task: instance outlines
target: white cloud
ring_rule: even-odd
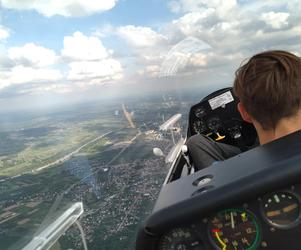
[[[7,72],[0,71],[0,90],[10,85],[10,83],[8,77],[9,77]]]
[[[288,26],[288,18],[290,15],[289,13],[283,12],[276,12],[270,11],[272,12],[262,13],[261,16],[261,20],[263,20],[266,24],[270,26],[274,29],[280,29]]]
[[[176,71],[177,74],[204,74],[204,79],[211,79],[210,74],[217,76],[225,75],[227,79],[221,78],[220,82],[231,80],[235,70],[243,59],[265,49],[284,49],[301,53],[299,43],[301,35],[300,1],[294,0],[288,2],[283,0],[275,1],[268,0],[264,1],[208,0],[175,0],[170,2],[170,9],[178,13],[180,17],[161,26],[158,32],[150,27],[129,25],[118,27],[106,24],[101,27],[91,35],[77,32],[65,37],[60,55],[55,55],[53,51],[33,44],[30,50],[26,46],[16,49],[11,47],[9,55],[10,61],[6,61],[5,68],[18,64],[24,68],[14,68],[6,72],[0,72],[0,83],[7,86],[11,83],[16,84],[25,83],[25,80],[35,82],[34,86],[43,91],[69,91],[65,82],[75,87],[87,87],[94,84],[102,84],[108,82],[117,82],[121,79],[143,79],[142,77],[156,77],[160,75],[164,61],[168,56],[170,51],[175,45],[189,37],[193,37],[213,48],[206,51],[196,50],[194,45],[188,46],[188,50],[177,52],[170,62],[168,72]],[[21,1],[6,1],[7,5],[16,5],[23,9],[38,9],[48,4],[49,10],[43,9],[48,16],[53,15],[53,9],[54,3],[61,5],[56,10],[60,15],[75,15],[75,12],[65,14],[67,3],[79,2],[84,5],[91,1],[35,1],[31,0]],[[114,54],[102,44],[103,38],[119,36],[114,45],[121,41]],[[59,61],[66,72],[53,71],[54,80],[50,79],[48,65],[52,65],[59,56],[63,59]],[[100,4],[105,1],[95,1],[95,4]],[[45,79],[49,79],[49,84],[45,84]],[[81,14],[87,12],[84,7]],[[126,63],[126,73],[123,68]],[[26,73],[25,79],[20,79]],[[34,67],[29,69],[28,64]]]
[[[36,86],[34,88],[30,89],[29,88],[29,92],[40,93],[51,92],[61,94],[69,93],[73,91],[72,86],[59,83],[61,84],[52,84]]]
[[[229,1],[178,0],[175,2],[180,3],[181,10],[184,12],[189,10],[195,12],[188,12],[168,26],[168,30],[164,34],[168,34],[178,39],[193,36],[210,44],[217,53],[227,54],[239,50],[248,55],[255,51],[274,48],[277,44],[278,49],[286,49],[296,42],[301,33],[292,32],[301,27],[301,21],[298,14],[292,12],[289,3],[282,1],[247,1],[243,3],[234,1],[229,3],[227,11],[222,11],[222,7]],[[274,41],[265,39],[271,37],[272,33],[276,33],[273,35]],[[282,33],[276,31],[284,28],[286,28]],[[282,12],[277,12],[281,6]],[[298,9],[301,4],[294,6]],[[203,7],[203,11],[197,10]]]
[[[5,8],[21,10],[34,10],[45,16],[50,17],[56,15],[61,15],[66,17],[75,16],[83,16],[101,12],[109,10],[113,8],[118,0],[49,0],[45,1],[27,0],[25,1],[21,0],[0,0],[0,4]]]
[[[107,37],[115,33],[115,27],[109,23],[107,23],[103,25],[97,29],[93,33],[94,36],[104,38],[102,37]]]
[[[0,77],[0,89],[11,85],[19,84],[38,83],[44,82],[46,83],[50,81],[57,81],[63,78],[63,76],[59,70],[51,69],[37,69],[29,67],[27,67],[19,65],[14,67],[10,70],[9,71],[1,72]]]
[[[88,61],[93,60],[100,60],[108,57],[109,53],[103,45],[100,39],[96,38],[98,37],[90,36],[91,37],[86,36],[80,32],[76,31],[72,36],[66,36],[64,39],[64,47],[61,52],[62,56],[66,57],[72,60],[80,60],[78,61],[84,60]]]
[[[10,35],[10,33],[8,29],[0,25],[0,40],[3,40],[9,37]]]
[[[214,9],[218,12],[219,16],[225,16],[229,14],[229,11],[232,11],[237,5],[237,1],[235,0],[174,0],[169,2],[169,7],[172,12],[178,13],[199,12],[203,12],[207,10],[208,9]]]
[[[11,86],[16,85],[26,85],[26,89],[30,84],[39,84],[46,85],[52,82],[56,82],[63,79],[63,75],[60,70],[56,69],[49,68],[46,66],[52,66],[56,64],[58,60],[57,59],[58,57],[54,51],[37,45],[33,43],[28,43],[21,47],[11,47],[7,49],[7,54],[2,57],[1,63],[3,67],[0,73],[0,89]]]
[[[127,67],[130,74],[126,75],[129,76],[138,73],[139,76],[146,77],[154,77],[158,76],[160,64],[164,58],[164,54],[168,51],[168,44],[169,42],[167,37],[155,31],[149,27],[128,25],[116,28],[114,33],[118,35],[128,43],[129,47],[121,53],[127,58],[130,58],[132,64]]]
[[[122,73],[123,71],[121,63],[115,59],[112,58],[112,51],[106,49],[103,45],[100,39],[94,36],[86,36],[80,32],[75,32],[72,36],[64,37],[64,47],[61,52],[61,53],[64,58],[68,58],[69,62],[69,69],[67,75],[67,80],[76,81],[80,81],[80,87],[96,84],[101,84],[105,82],[111,82],[116,81],[122,78]]]
[[[180,29],[182,33],[186,35],[186,36],[193,35],[197,32],[201,31],[202,26],[202,22],[207,18],[214,13],[214,9],[208,9],[202,12],[194,12],[188,13],[178,19],[173,21],[173,23],[176,27]]]
[[[203,0],[199,1],[200,0],[172,0],[174,1],[170,1],[168,5],[169,5],[170,10],[175,13],[181,13],[197,11],[203,10],[206,5],[205,5]]]
[[[13,60],[16,64],[23,64],[27,65],[29,64],[35,67],[42,67],[55,64],[57,57],[54,51],[34,44],[35,43],[28,43],[21,47],[13,47],[9,48],[8,53],[8,55],[9,59]]]
[[[122,67],[119,61],[112,59],[107,59],[100,61],[89,61],[73,62],[69,64],[70,69],[68,75],[68,80],[82,81],[86,81],[87,84],[92,84],[105,82],[114,80],[118,80],[122,78]]]
[[[139,47],[148,47],[165,42],[167,39],[166,37],[156,32],[150,28],[149,27],[145,27],[129,25],[125,26],[119,27],[116,32],[130,44]]]
[[[138,71],[138,74],[143,76],[152,77],[159,77],[160,75],[160,66],[158,65],[147,65],[145,69],[141,70]]]
[[[76,89],[76,87],[86,87],[91,85],[116,82],[123,77],[123,69],[121,63],[112,57],[112,51],[106,49],[99,38],[92,36],[86,36],[80,32],[76,32],[71,36],[64,37],[64,46],[61,51],[61,55],[57,55],[54,51],[37,45],[33,43],[28,43],[21,47],[12,47],[8,49],[7,56],[2,58],[1,62],[5,69],[0,72],[0,89],[11,86],[24,84],[24,87],[18,87],[18,91],[23,94],[45,92],[49,91],[59,93],[69,92]],[[59,63],[65,71],[64,72],[54,67]]]
[[[299,41],[301,37],[301,20],[296,9],[301,9],[301,2],[296,1],[292,4],[282,0],[276,1],[247,1],[243,2],[234,0],[230,1],[214,0],[176,0],[170,2],[169,8],[176,13],[182,13],[181,17],[166,25],[162,32],[173,44],[190,36],[194,37],[209,44],[213,49],[208,53],[200,53],[196,52],[190,53],[175,54],[175,59],[171,60],[171,67],[166,68],[168,73],[172,73],[176,69],[176,74],[181,74],[189,72],[193,74],[200,72],[204,74],[210,74],[210,69],[222,73],[230,70],[234,71],[239,65],[242,60],[254,54],[267,49],[280,49],[296,51],[301,51],[299,45]],[[162,70],[166,64],[163,63]]]
[[[203,67],[207,65],[207,58],[206,54],[200,53],[196,53],[192,55],[189,59],[188,65],[189,64],[196,67]]]
[[[179,72],[186,68],[191,67],[189,68],[198,66],[199,67],[207,65],[207,55],[211,49],[211,46],[203,41],[194,37],[187,37],[172,47],[166,55],[161,67],[160,72],[160,76],[169,76],[174,75]]]
[[[19,66],[13,67],[10,73],[10,82],[13,84],[18,84],[34,82],[41,81],[56,81],[61,79],[62,78],[62,74],[59,70],[51,69],[36,69],[29,67]]]

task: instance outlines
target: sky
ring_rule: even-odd
[[[87,100],[95,98],[104,98],[135,93],[142,95],[152,91],[159,92],[174,88],[194,90],[202,87],[228,85],[232,84],[235,71],[243,61],[258,52],[271,49],[279,49],[288,50],[298,55],[301,54],[300,40],[301,36],[301,2],[296,0],[287,1],[277,0],[273,1],[225,0],[107,0],[103,1],[95,0],[0,0],[0,110],[18,109],[23,107],[46,106],[51,103],[62,101]]]

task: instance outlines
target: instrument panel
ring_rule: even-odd
[[[245,249],[249,250],[264,249],[282,250],[289,249],[301,249],[300,245],[294,245],[294,240],[296,241],[301,232],[301,203],[299,195],[300,192],[296,192],[294,185],[289,189],[281,190],[266,194],[253,201],[228,208],[222,209],[215,212],[206,217],[195,218],[195,220],[192,224],[174,228],[162,235],[157,246],[159,250],[204,250],[211,249],[234,250],[240,250]],[[297,189],[301,191],[301,186]]]
[[[137,235],[136,250],[172,250],[190,249],[201,250],[227,249],[270,250],[301,250],[301,244],[301,181],[300,155],[301,130],[267,144],[244,151],[239,155],[225,161],[218,162],[210,167],[203,169],[192,174],[177,178],[181,173],[184,162],[183,157],[179,157],[170,170],[170,181],[163,185],[152,213],[141,227]],[[189,125],[187,133],[188,138],[193,135],[191,126],[194,122],[198,122],[197,127],[213,128],[229,128],[228,132],[235,135],[241,132],[241,136],[237,135],[243,146],[255,139],[257,134],[250,135],[246,129],[246,124],[241,124],[241,118],[236,115],[231,115],[231,111],[237,112],[235,100],[221,105],[216,100],[209,106],[209,100],[230,90],[224,89],[210,95],[192,107],[189,114]],[[220,133],[220,137],[227,135],[223,140],[232,137],[225,134]],[[205,104],[204,109],[198,109]]]
[[[219,141],[240,147],[251,146],[254,144],[257,136],[255,129],[252,125],[243,121],[237,109],[238,99],[233,94],[231,89],[225,89],[205,98],[199,103],[192,107],[189,114],[189,124],[188,137],[197,134],[201,134],[209,136],[214,140]]]

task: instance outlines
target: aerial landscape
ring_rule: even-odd
[[[52,250],[90,249],[97,250],[134,249],[136,233],[153,208],[169,168],[165,158],[153,155],[153,148],[160,148],[166,157],[174,144],[170,135],[159,130],[160,125],[175,114],[181,114],[181,135],[185,138],[189,108],[211,92],[232,85],[236,70],[242,62],[260,51],[273,49],[290,51],[300,57],[301,1],[197,0],[152,0],[148,1],[134,0],[70,0],[66,1],[52,0],[0,0],[0,249],[18,250],[23,248],[65,212],[75,204],[83,204],[83,211],[53,245]]]
[[[2,123],[1,136],[3,146],[0,153],[0,234],[1,246],[5,248],[16,249],[30,240],[39,229],[52,220],[72,203],[82,201],[84,205],[84,212],[80,219],[89,249],[116,249],[133,249],[137,231],[142,222],[150,212],[157,197],[168,169],[162,158],[155,157],[152,152],[152,147],[158,147],[167,153],[173,144],[168,136],[163,136],[158,129],[159,125],[168,117],[178,112],[180,107],[186,114],[190,103],[180,102],[170,95],[165,102],[157,98],[150,98],[142,103],[137,100],[124,105],[130,114],[134,128],[127,120],[121,103],[101,104],[97,103],[80,105],[66,110],[53,112],[41,115],[34,113],[22,116],[18,122],[14,121],[14,125],[8,126],[9,117],[1,117],[7,120]],[[82,241],[77,227],[71,227],[57,243],[63,249],[82,249]]]

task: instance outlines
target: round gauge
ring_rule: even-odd
[[[248,211],[243,209],[230,209],[219,212],[215,215],[209,222],[208,226],[210,238],[217,249],[230,250],[245,249],[249,250],[253,250],[258,245],[260,233],[259,226],[254,215]]]
[[[189,228],[176,228],[163,235],[163,236],[160,240],[158,249],[161,250],[201,250],[203,249],[203,245],[201,240],[197,234],[193,229]]]
[[[229,136],[234,139],[239,139],[242,135],[242,121],[237,119],[232,119],[224,122],[224,127],[226,127],[228,132]]]
[[[279,192],[275,192],[267,195],[263,197],[261,205],[264,217],[270,225],[280,228],[284,228],[284,229],[293,227],[297,225],[300,221],[301,217],[301,212],[300,201],[298,197],[292,193],[283,191]]]
[[[212,117],[207,120],[207,125],[209,129],[215,132],[217,132],[222,125],[221,122],[220,118],[216,116]]]
[[[206,109],[202,106],[200,106],[200,107],[196,109],[194,113],[197,118],[201,118],[206,115]]]
[[[206,124],[202,121],[200,120],[198,120],[193,123],[193,128],[195,133],[200,133],[198,134],[202,133],[207,130]]]

